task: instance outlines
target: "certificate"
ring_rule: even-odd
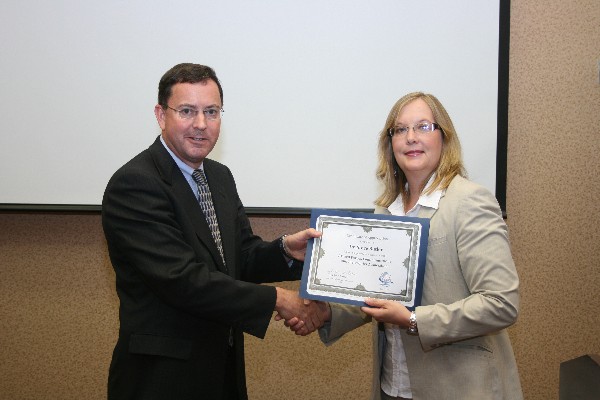
[[[366,297],[399,301],[411,311],[420,304],[427,248],[429,228],[429,219],[320,209],[313,209],[311,215],[311,227],[322,232],[322,236],[309,241],[307,248],[300,288],[300,293],[303,298],[358,305],[362,306]]]

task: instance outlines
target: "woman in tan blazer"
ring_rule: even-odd
[[[379,163],[377,175],[386,188],[376,202],[376,213],[413,216],[430,218],[430,229],[421,305],[412,313],[399,302],[367,299],[368,308],[331,304],[331,318],[319,332],[323,343],[331,344],[348,332],[373,320],[374,357],[373,399],[406,398],[432,400],[448,399],[473,400],[498,399],[522,399],[521,387],[512,348],[505,328],[516,322],[519,303],[518,289],[519,281],[511,254],[507,231],[497,201],[489,191],[465,178],[460,146],[453,124],[442,104],[432,94],[412,93],[399,99],[390,112],[379,138]]]

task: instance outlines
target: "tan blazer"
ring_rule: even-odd
[[[496,199],[484,188],[461,177],[456,176],[441,199],[437,211],[422,210],[418,217],[431,218],[423,292],[421,306],[416,308],[419,336],[402,335],[414,400],[432,400],[451,399],[470,400],[503,399],[516,400],[523,398],[516,364],[509,338],[505,329],[516,321],[519,303],[518,289],[519,281],[511,254],[507,231]],[[332,321],[319,331],[323,343],[330,345],[345,333],[372,320],[357,307],[332,304]],[[373,399],[380,399],[380,376],[381,358],[386,344],[384,332],[378,330],[378,324],[373,320],[373,344],[374,354]],[[387,209],[377,208],[375,213],[390,214]]]

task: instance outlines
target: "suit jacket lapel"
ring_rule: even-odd
[[[439,203],[438,204],[438,208],[434,209],[434,208],[425,207],[421,207],[419,211],[417,216],[421,218],[426,218],[431,219],[437,211],[439,208]],[[445,189],[442,193],[439,201],[441,203],[446,194],[446,193]]]
[[[418,217],[420,218],[424,218],[431,219],[437,210],[438,209],[435,209],[427,207],[421,207],[421,208],[417,214]]]
[[[158,138],[149,148],[155,163],[156,167],[164,182],[172,188],[174,198],[178,200],[184,209],[187,211],[190,222],[195,227],[196,233],[200,241],[208,248],[215,263],[218,269],[223,272],[226,270],[223,264],[218,250],[215,243],[210,229],[198,202],[196,195],[191,189],[183,174],[168,152],[166,150]]]
[[[220,174],[220,171],[214,168],[210,160],[205,160],[203,166],[206,174],[219,226],[224,255],[227,266],[227,273],[235,278],[235,259],[233,256],[235,253],[235,226],[236,216],[229,214],[233,206],[229,204],[233,196],[227,193],[223,183],[227,177]]]

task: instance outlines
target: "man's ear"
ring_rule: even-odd
[[[165,111],[161,105],[157,104],[154,110],[157,121],[162,131],[163,130],[165,129],[165,117],[166,119]]]

